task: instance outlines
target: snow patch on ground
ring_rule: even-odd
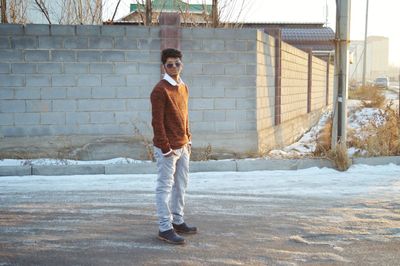
[[[331,116],[331,111],[326,111],[328,112],[323,113],[318,123],[314,126],[307,132],[296,142],[288,146],[287,146],[280,150],[273,150],[268,153],[267,158],[295,158],[304,157],[308,155],[312,155],[315,150],[316,146],[316,141],[318,137],[319,133],[324,127]]]
[[[6,159],[0,160],[0,166],[31,166],[54,165],[82,165],[105,164],[127,164],[142,163],[151,162],[147,161],[136,160],[129,158],[116,158],[107,160],[87,161],[72,160],[62,159],[57,159],[43,158],[41,159],[32,159],[26,160],[10,159]]]

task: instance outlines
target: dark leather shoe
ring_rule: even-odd
[[[176,224],[172,224],[175,231],[179,233],[190,234],[196,234],[198,230],[197,231],[197,227],[190,227],[185,223],[183,223],[178,225]]]
[[[185,244],[185,239],[177,234],[174,230],[175,229],[172,229],[162,232],[159,231],[158,238],[169,243],[179,245]]]

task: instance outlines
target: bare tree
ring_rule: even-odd
[[[9,8],[10,22],[16,24],[25,24],[28,22],[27,17],[27,0],[10,0],[9,4]]]
[[[213,27],[218,27],[219,23],[219,18],[218,14],[219,16],[218,9],[218,0],[213,0],[212,3],[212,21]]]
[[[142,9],[145,5],[143,1],[143,0],[140,3],[139,0],[136,0],[137,6],[137,11],[139,15],[142,22],[144,22],[146,18],[145,17],[145,10],[142,10]]]
[[[219,26],[228,27],[234,27],[234,28],[242,26],[242,22],[238,21],[241,19],[242,14],[247,14],[251,7],[254,3],[253,1],[249,1],[241,0],[242,1],[234,0],[219,0],[218,3],[218,10]],[[226,21],[224,22],[221,21]]]
[[[151,0],[146,0],[146,18],[145,25],[149,26],[150,25],[152,24],[152,5]]]
[[[75,2],[76,12],[75,12],[78,25],[79,24],[84,24],[82,23],[83,19],[83,13],[82,0],[76,0]]]
[[[94,1],[94,5],[90,5],[89,2],[91,0],[87,0],[87,6],[89,6],[90,16],[91,19],[90,24],[101,24],[102,20],[102,16],[101,18],[102,12],[102,0],[96,0]]]
[[[8,23],[7,16],[7,1],[5,0],[1,0],[1,23]]]
[[[48,9],[45,4],[43,0],[35,0],[35,2],[40,11],[41,11],[47,20],[49,24],[52,24],[50,18],[49,14]]]
[[[58,18],[58,23],[61,24],[73,24],[72,14],[74,13],[72,4],[73,4],[71,0],[66,0],[61,2],[58,2],[59,6],[60,9],[63,10]]]
[[[118,0],[117,4],[114,11],[111,21],[113,22],[116,14],[118,10],[119,5],[121,1],[122,0]]]

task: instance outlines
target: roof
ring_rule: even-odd
[[[164,11],[165,12],[182,11],[180,10],[187,11],[193,13],[202,13],[205,11],[210,14],[212,10],[212,5],[200,4],[191,4],[178,0],[152,0],[152,10],[156,12]],[[135,12],[139,10],[145,10],[145,5],[143,5],[139,3],[140,4],[131,4],[130,7],[130,12]]]
[[[331,41],[335,38],[335,34],[333,30],[331,28],[327,27],[322,27],[324,28],[302,28],[298,29],[292,28],[282,28],[281,31],[282,35],[282,39],[285,41],[298,41],[300,42],[305,40],[310,41]]]
[[[303,50],[324,51],[330,51],[334,50],[334,43],[333,41],[335,37],[335,32],[331,28],[327,27],[321,28],[303,28],[299,29],[289,28],[282,28],[281,31],[282,40],[287,43],[288,43],[298,48]]]
[[[318,22],[244,22],[240,23],[245,28],[297,28],[295,29],[304,28],[322,28],[324,25],[324,23]]]

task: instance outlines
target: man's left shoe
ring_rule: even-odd
[[[177,233],[190,234],[196,234],[198,230],[197,231],[197,227],[190,227],[185,223],[183,223],[178,225],[176,224],[172,224],[174,229]]]

